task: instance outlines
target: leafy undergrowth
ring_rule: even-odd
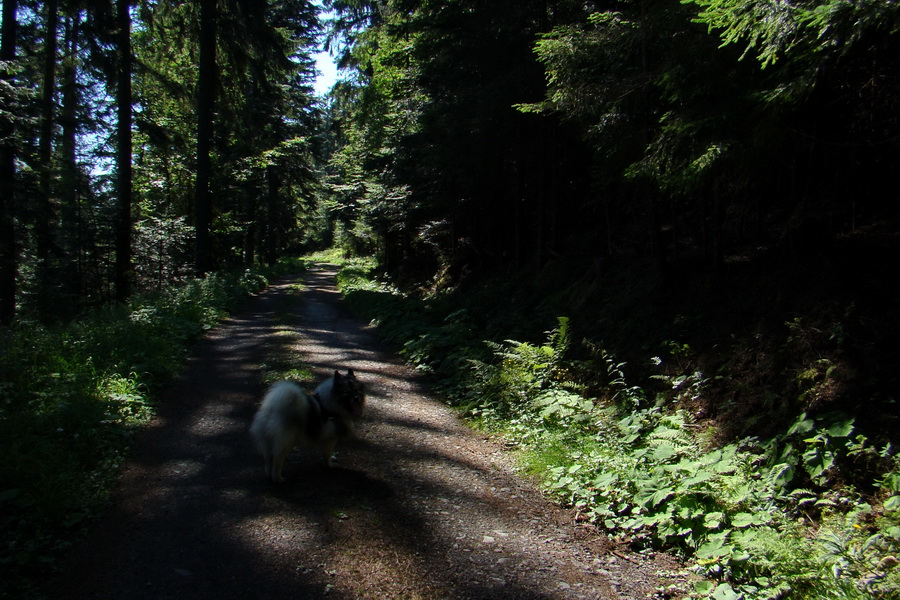
[[[748,336],[732,335],[728,353],[700,356],[686,342],[635,336],[628,352],[632,365],[592,338],[573,342],[574,321],[550,317],[550,304],[519,304],[513,282],[499,282],[454,293],[404,294],[372,276],[377,265],[370,259],[346,260],[339,279],[345,298],[399,347],[409,363],[430,373],[451,402],[476,425],[502,435],[519,447],[525,468],[544,483],[545,490],[615,537],[632,543],[681,553],[703,579],[690,590],[668,590],[706,598],[896,598],[900,592],[900,463],[891,440],[892,413],[883,413],[889,427],[871,427],[872,417],[843,398],[850,389],[839,343],[831,353],[823,341],[850,334],[839,323],[816,320],[806,313],[784,321],[781,329],[747,326]],[[555,328],[536,337],[532,329],[537,318]],[[699,323],[701,314],[680,313],[678,319]],[[637,318],[631,332],[647,327],[646,319]],[[746,356],[756,351],[755,368],[748,368]],[[632,289],[622,293],[637,300],[644,292]],[[713,373],[705,374],[700,364],[718,365]],[[752,409],[734,403],[743,393]],[[878,407],[891,406],[890,398],[880,398]],[[509,339],[520,334],[534,341]]]
[[[61,327],[47,327],[24,319],[0,331],[0,497],[0,597],[25,595],[32,582],[40,579],[85,523],[105,506],[114,476],[126,455],[134,433],[152,418],[154,392],[181,369],[189,344],[234,309],[243,298],[266,287],[269,277],[304,268],[302,262],[294,261],[262,272],[250,271],[231,275],[213,274],[155,294],[133,298],[127,305],[101,309]]]

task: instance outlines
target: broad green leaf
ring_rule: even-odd
[[[760,528],[751,527],[751,528],[736,530],[738,529],[732,530],[730,534],[734,543],[738,547],[750,547],[757,542],[760,537]]]
[[[806,433],[813,430],[815,424],[813,420],[806,417],[806,413],[804,411],[790,427],[787,432],[787,435],[792,435],[796,433]]]
[[[704,520],[704,525],[709,529],[718,529],[722,524],[725,518],[725,514],[722,512],[712,512],[705,515]]]
[[[710,536],[709,540],[700,546],[697,550],[697,556],[701,558],[720,558],[729,555],[732,549],[731,545],[725,545],[725,536]]]
[[[723,583],[717,586],[711,597],[715,600],[739,600],[742,596],[738,593],[727,583]]]
[[[853,432],[854,426],[854,418],[849,418],[843,421],[835,423],[830,426],[826,430],[831,437],[848,437]]]
[[[699,581],[694,583],[694,589],[696,593],[702,597],[708,597],[713,591],[717,584],[713,581],[705,581]]]
[[[694,475],[682,481],[678,488],[681,490],[688,490],[700,483],[704,482],[713,478],[715,474],[706,470],[698,470]]]
[[[795,472],[794,467],[788,464],[780,464],[775,466],[770,470],[769,477],[770,481],[775,485],[782,488],[786,487],[793,479]]]
[[[650,506],[655,507],[670,497],[674,495],[674,491],[671,489],[662,489],[655,492],[650,499]]]
[[[676,454],[676,448],[670,444],[660,444],[654,448],[652,455],[654,460],[663,461],[667,460]]]
[[[900,495],[895,495],[890,497],[884,502],[884,506],[885,510],[892,511],[900,510]]]
[[[732,526],[736,528],[742,528],[750,526],[753,522],[751,513],[737,513],[732,517],[731,522]]]

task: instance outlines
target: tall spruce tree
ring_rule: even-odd
[[[199,57],[197,91],[197,140],[195,197],[196,259],[195,267],[198,275],[204,275],[213,269],[213,255],[211,233],[213,210],[210,183],[212,172],[212,150],[215,108],[218,80],[218,68],[216,58],[218,9],[216,0],[199,0],[200,15],[199,20]]]
[[[0,324],[8,324],[13,318],[16,311],[16,283],[18,267],[15,218],[16,196],[16,146],[14,121],[16,98],[12,64],[16,57],[17,33],[17,0],[4,0],[2,16],[2,42],[0,46],[0,100],[4,105],[3,113],[9,116],[0,120]]]
[[[116,87],[117,131],[116,189],[117,201],[117,214],[115,228],[115,295],[118,302],[124,302],[130,293],[133,275],[132,270],[132,101],[132,62],[130,0],[117,0],[116,12],[117,83]]]
[[[56,213],[54,199],[54,158],[53,154],[56,119],[56,103],[58,51],[59,5],[58,0],[47,0],[45,7],[44,38],[40,110],[40,132],[38,146],[39,189],[34,198],[34,226],[36,245],[36,274],[37,286],[40,291],[37,295],[39,313],[45,318],[50,316],[50,302],[55,294],[55,283],[52,279],[52,269],[56,251],[54,238],[56,221]]]

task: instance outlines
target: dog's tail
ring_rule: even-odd
[[[261,408],[255,415],[250,428],[250,434],[259,453],[268,456],[272,450],[270,442],[268,442],[266,432],[267,426],[265,422],[265,417]]]
[[[306,395],[296,384],[284,380],[273,385],[266,394],[261,405],[254,418],[249,431],[255,442],[257,449],[264,455],[268,455],[275,451],[274,444],[283,436],[285,427],[290,423],[303,415],[297,415],[298,411],[304,411],[303,403],[298,403],[298,399]]]

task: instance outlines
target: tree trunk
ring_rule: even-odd
[[[49,302],[55,294],[51,288],[50,274],[51,268],[50,262],[53,245],[53,226],[55,219],[52,197],[53,170],[54,104],[56,85],[57,41],[57,32],[59,20],[57,0],[47,0],[46,37],[44,52],[43,81],[41,104],[41,122],[38,149],[40,175],[39,182],[39,190],[36,195],[35,226],[36,256],[37,260],[36,269],[38,292],[38,310],[42,317],[47,317],[50,313]]]
[[[266,170],[267,188],[268,188],[266,208],[266,217],[264,255],[264,260],[267,265],[271,265],[275,263],[277,259],[277,232],[278,198],[279,182],[275,166],[269,166]]]
[[[257,242],[258,230],[261,235],[266,235],[264,231],[258,217],[259,212],[257,198],[256,194],[248,194],[243,198],[242,219],[244,223],[242,258],[244,266],[249,269],[253,267],[256,258],[257,250]]]
[[[252,268],[255,260],[256,244],[256,221],[249,217],[246,221],[244,236],[244,240],[243,263],[246,268]]]
[[[115,295],[118,302],[124,302],[130,293],[132,280],[132,254],[131,249],[132,227],[132,86],[131,78],[132,66],[130,0],[118,0],[117,9],[117,44],[119,57],[117,91],[117,182],[118,210],[116,225]]]
[[[15,315],[16,302],[17,252],[15,233],[15,143],[13,139],[13,127],[11,123],[0,130],[0,183],[0,323],[9,324]],[[0,47],[0,61],[11,62],[15,59],[17,29],[16,14],[17,4],[16,0],[4,0],[2,18],[2,47]],[[0,79],[5,83],[12,81],[12,75],[3,68],[0,72]]]
[[[216,96],[217,68],[216,61],[216,0],[200,0],[199,66],[197,100],[198,105],[197,110],[198,125],[197,132],[197,166],[195,196],[196,262],[197,273],[201,276],[212,270],[211,228],[212,214],[212,200],[210,186],[214,107]]]
[[[60,167],[60,204],[61,241],[64,259],[62,274],[64,280],[62,293],[69,314],[77,312],[83,295],[82,284],[82,270],[79,258],[82,251],[81,244],[79,208],[79,182],[77,160],[77,117],[76,113],[78,100],[77,87],[76,57],[80,14],[76,11],[74,15],[65,20],[65,54],[67,58],[63,63],[61,78],[62,105],[59,120],[62,129]]]

